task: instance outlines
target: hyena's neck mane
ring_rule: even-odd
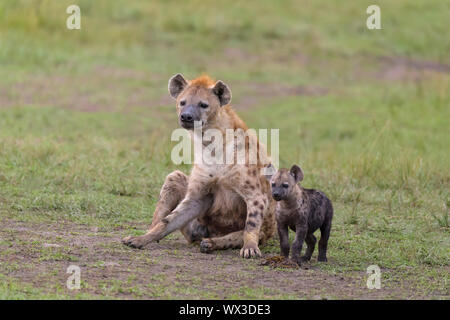
[[[230,129],[234,130],[241,129],[244,131],[248,130],[247,126],[241,118],[235,112],[230,105],[221,107],[215,121],[211,124],[211,128],[217,129],[221,131],[225,135],[226,129]]]
[[[207,129],[215,129],[221,132],[225,151],[226,145],[226,140],[227,130],[233,130],[234,132],[241,131],[245,134],[247,134],[248,127],[242,119],[237,114],[229,104],[219,108],[213,119],[209,120],[207,125],[202,130],[202,136]],[[249,164],[249,155],[248,153],[250,140],[254,140],[252,144],[257,146],[256,155],[257,160],[255,164],[260,168],[271,162],[270,158],[267,154],[266,147],[259,142],[256,134],[249,134],[245,139],[246,160],[246,164]],[[215,85],[215,81],[207,75],[204,75],[196,79],[190,81],[190,85],[211,88]],[[212,142],[204,142],[204,147]],[[238,145],[234,147],[238,150]],[[261,153],[258,151],[261,149]]]
[[[222,132],[223,140],[224,144],[224,148],[226,148],[226,130],[229,129],[233,130],[239,136],[239,131],[243,133],[245,138],[245,142],[246,164],[256,165],[259,169],[265,166],[271,162],[270,158],[267,153],[266,146],[261,143],[258,138],[256,131],[250,130],[243,120],[238,116],[231,106],[227,105],[227,106],[222,107],[218,116],[214,127]],[[256,148],[253,152],[255,151],[256,163],[252,162],[250,164],[250,153],[251,145],[256,146]],[[235,145],[235,149],[239,149],[239,145]]]

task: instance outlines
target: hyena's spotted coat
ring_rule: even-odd
[[[275,202],[271,196],[270,185],[260,171],[270,160],[264,151],[258,153],[257,164],[250,164],[247,156],[245,164],[229,164],[217,165],[195,164],[189,176],[177,170],[168,175],[161,190],[160,196],[149,231],[143,236],[123,238],[123,243],[132,247],[141,248],[150,242],[159,240],[175,230],[181,230],[188,242],[200,241],[201,252],[210,252],[214,250],[242,247],[240,253],[242,257],[249,258],[261,255],[258,245],[263,243],[273,235],[275,228]],[[217,129],[222,133],[224,146],[226,142],[225,132],[229,129],[247,131],[247,127],[229,105],[231,98],[231,90],[221,81],[215,82],[206,75],[188,82],[182,75],[178,74],[169,79],[169,93],[175,98],[180,125],[189,130],[193,129],[195,120],[201,122],[203,131],[210,129]],[[265,150],[254,135],[246,136],[245,145],[248,151],[249,143],[255,143],[261,150]]]

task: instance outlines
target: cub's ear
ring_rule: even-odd
[[[304,176],[302,171],[300,167],[296,165],[293,165],[290,170],[290,174],[294,177],[296,183],[302,181]]]
[[[178,73],[170,78],[168,85],[168,89],[171,96],[175,99],[176,99],[181,92],[185,89],[188,84],[188,83],[182,74]]]
[[[229,104],[232,96],[229,87],[223,82],[219,80],[220,81],[217,81],[212,90],[213,92],[218,98],[220,102],[220,106],[223,106]]]
[[[270,181],[272,177],[276,172],[276,171],[275,167],[271,164],[270,164],[266,166],[261,170],[263,170],[263,174],[268,181]]]

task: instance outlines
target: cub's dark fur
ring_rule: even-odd
[[[299,182],[303,180],[303,171],[295,164],[290,170],[284,169],[280,169],[272,176],[266,177],[271,180],[272,190],[272,197],[277,201],[276,216],[278,232],[280,240],[281,254],[288,259],[290,249],[288,236],[289,228],[296,232],[295,240],[292,244],[292,259],[300,265],[303,262],[310,260],[314,250],[317,239],[313,234],[318,228],[321,232],[321,236],[318,247],[319,252],[318,257],[318,261],[327,261],[326,252],[331,228],[333,213],[332,203],[323,192],[312,189],[307,189],[300,186]],[[300,257],[303,241],[308,245],[304,256]]]

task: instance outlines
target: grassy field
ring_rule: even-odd
[[[450,93],[450,36],[448,32],[449,2],[430,0],[376,1],[381,8],[382,30],[368,30],[365,26],[369,1],[212,1],[158,1],[4,0],[0,2],[0,299],[135,298],[210,298],[217,299],[244,298],[294,299],[389,298],[449,299],[450,245],[449,206],[450,166],[449,147]],[[335,215],[329,246],[329,262],[321,265],[314,261],[304,270],[272,269],[260,265],[260,260],[241,260],[236,249],[204,256],[196,245],[187,245],[178,232],[137,252],[119,243],[122,236],[142,233],[150,223],[160,188],[166,175],[175,169],[190,170],[188,166],[175,167],[170,158],[171,147],[170,134],[178,126],[174,104],[167,94],[167,80],[178,71],[191,78],[205,72],[228,83],[233,93],[232,105],[251,128],[280,128],[280,157],[282,166],[301,165],[305,174],[304,186],[324,190],[334,203]],[[66,30],[66,6],[75,3],[81,7],[81,30]],[[366,268],[375,263],[382,270],[382,290],[368,290]],[[81,290],[66,289],[66,268],[73,263],[81,268]],[[279,253],[277,238],[261,249],[265,257]]]

